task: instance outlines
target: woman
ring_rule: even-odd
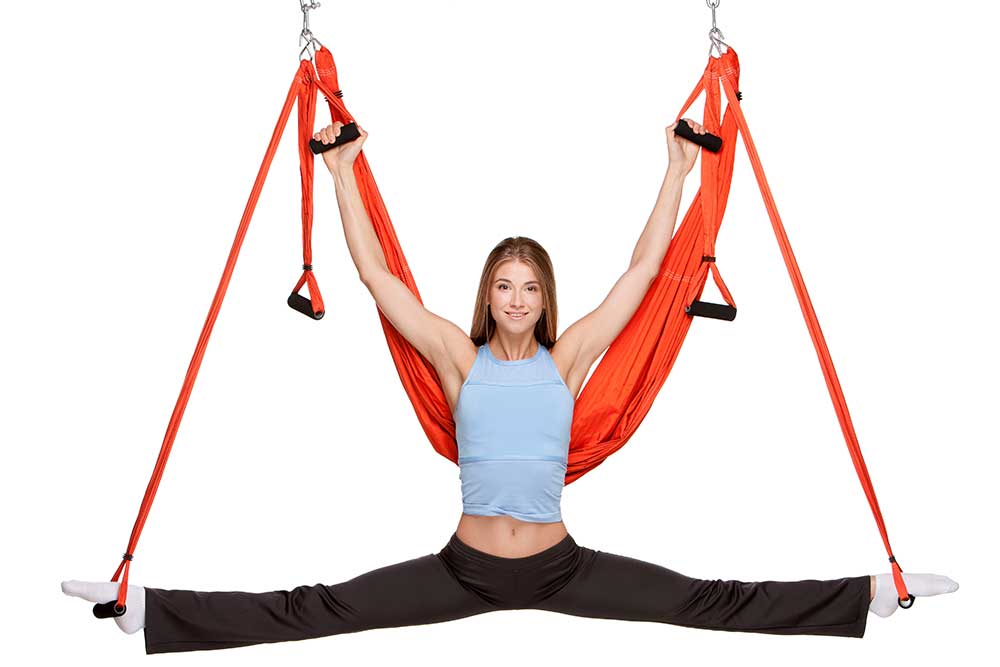
[[[427,310],[389,270],[360,195],[352,166],[368,135],[322,154],[334,181],[347,243],[362,280],[391,324],[434,366],[455,419],[464,510],[455,533],[440,552],[377,569],[345,582],[262,593],[169,590],[129,586],[127,612],[115,621],[129,634],[145,627],[146,653],[215,649],[319,637],[378,628],[435,623],[501,609],[533,608],[589,617],[660,622],[707,629],[769,633],[864,636],[868,610],[885,617],[896,611],[898,597],[890,574],[824,580],[748,582],[692,579],[661,566],[576,545],[563,523],[559,506],[565,474],[573,406],[592,365],[631,318],[661,266],[675,226],[683,182],[695,163],[699,147],[674,135],[676,123],[665,128],[670,162],[656,203],[626,270],[600,306],[556,337],[557,312],[554,277],[548,255],[535,241],[522,237],[506,238],[491,251],[481,277],[471,335]],[[958,584],[945,576],[906,573],[907,590],[918,597],[956,591]],[[117,596],[117,582],[63,582],[64,593],[103,603]],[[318,132],[314,139],[332,144],[342,125],[338,122]],[[698,134],[706,131],[699,123],[688,121]]]

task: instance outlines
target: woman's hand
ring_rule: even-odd
[[[358,124],[359,138],[322,153],[325,164],[331,173],[344,168],[352,168],[355,160],[361,150],[368,135]],[[332,144],[339,135],[344,124],[338,121],[314,134],[313,138],[325,144]]]
[[[674,132],[677,121],[666,128],[666,138],[669,154],[669,167],[679,169],[681,174],[686,176],[693,167],[699,151],[701,147],[693,142],[677,136]],[[706,130],[703,126],[690,119],[684,118],[697,134],[705,134]]]

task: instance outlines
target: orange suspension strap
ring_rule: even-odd
[[[226,292],[244,239],[272,161],[294,104],[298,101],[298,138],[302,195],[303,272],[288,299],[289,306],[315,319],[320,319],[324,312],[322,297],[312,269],[312,250],[311,246],[314,155],[309,146],[314,126],[317,89],[324,93],[335,118],[344,122],[354,122],[342,105],[334,103],[342,94],[336,85],[337,77],[330,58],[327,63],[326,77],[334,86],[329,88],[317,78],[311,60],[301,60],[283,106],[247,203],[221,278],[193,354],[178,398],[171,416],[151,478],[147,486],[125,553],[111,580],[121,580],[117,600],[94,605],[94,614],[100,618],[120,616],[125,613],[130,565],[140,536],[158,487]],[[298,292],[304,285],[308,285],[309,299]],[[344,133],[338,140],[338,145],[350,139],[350,133]],[[307,50],[316,40],[310,35]]]
[[[739,105],[739,64],[735,50],[721,41],[722,35],[714,26],[710,35],[720,57],[710,55],[707,67],[677,116],[678,121],[703,91],[706,97],[703,124],[710,135],[694,135],[685,122],[678,122],[676,133],[709,149],[701,152],[701,185],[674,236],[657,275],[630,321],[608,348],[575,403],[565,484],[570,484],[600,464],[629,440],[648,412],[671,369],[695,317],[733,320],[737,308],[716,264],[715,245],[731,187],[737,131],[742,135],[816,352],[853,461],[890,558],[900,605],[907,608],[913,604],[896,562],[833,364]],[[299,101],[299,147],[302,183],[303,273],[288,300],[292,307],[313,318],[323,317],[322,299],[311,268],[311,246],[313,153],[323,151],[322,144],[311,142],[317,90],[325,95],[333,121],[345,123],[335,146],[359,137],[353,117],[343,104],[333,55],[304,29],[307,47],[316,46],[310,59],[301,61],[268,147],[178,399],[123,559],[111,581],[123,575],[117,600],[95,606],[94,614],[103,617],[124,614],[129,566],[171,448],[267,171],[294,101]],[[398,375],[428,440],[437,452],[458,465],[454,420],[434,369],[376,308]],[[354,171],[363,202],[391,272],[423,303],[363,150],[355,160]],[[699,301],[710,272],[724,299],[724,305]],[[722,117],[720,85],[729,103]],[[308,284],[309,300],[297,293]],[[719,0],[707,0],[713,11]]]

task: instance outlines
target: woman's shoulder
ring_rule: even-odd
[[[463,331],[453,324],[443,332],[445,357],[440,363],[441,368],[436,368],[441,379],[445,381],[444,375],[450,375],[459,377],[458,384],[464,382],[472,368],[481,348]]]

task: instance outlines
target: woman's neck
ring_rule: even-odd
[[[533,357],[538,350],[538,343],[532,334],[525,336],[521,336],[514,338],[506,338],[498,332],[493,337],[487,344],[495,357],[502,360],[514,360],[527,359]]]

